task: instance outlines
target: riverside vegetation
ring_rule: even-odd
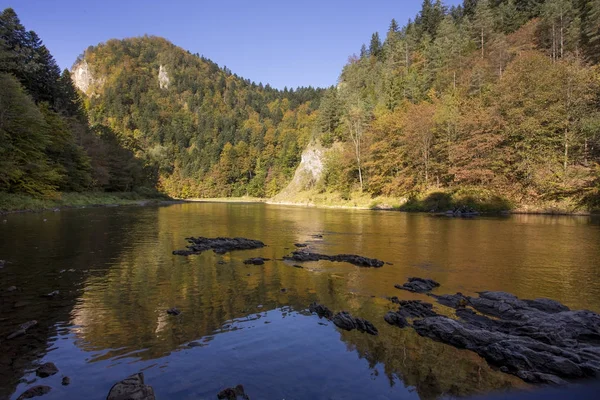
[[[161,38],[148,36],[108,42],[89,47],[76,61],[71,72],[78,89],[74,89],[69,71],[60,72],[51,55],[34,32],[25,30],[12,9],[4,10],[0,19],[1,109],[5,117],[0,128],[1,141],[0,191],[40,197],[68,191],[130,191],[155,189],[178,198],[250,196],[263,198],[275,196],[291,181],[304,149],[311,143],[325,147],[322,175],[303,178],[296,191],[283,200],[369,205],[386,199],[408,210],[441,210],[461,205],[487,210],[498,209],[592,211],[600,207],[600,85],[600,0],[465,0],[462,5],[448,8],[439,0],[424,0],[420,13],[403,27],[393,19],[383,39],[377,32],[343,68],[337,86],[326,89],[305,88],[277,90],[242,78],[198,54],[191,54]]]

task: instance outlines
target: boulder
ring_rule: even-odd
[[[373,324],[366,320],[361,318],[353,317],[349,312],[343,311],[336,314],[332,319],[334,324],[340,328],[349,331],[356,329],[363,332],[373,335],[378,335],[378,330]]]
[[[412,292],[419,293],[425,293],[430,291],[435,288],[440,286],[439,283],[431,279],[427,279],[416,277],[410,277],[407,282],[402,285],[397,284],[394,286],[398,289],[405,290]]]
[[[144,381],[143,373],[137,373],[117,383],[111,388],[106,400],[155,400],[154,389],[150,386],[145,384]]]
[[[236,399],[245,400],[251,400],[245,392],[244,387],[240,384],[232,388],[227,388],[221,391],[217,394],[217,398],[221,400],[238,400]]]
[[[388,324],[396,326],[400,328],[404,328],[408,326],[409,326],[409,324],[405,317],[404,317],[397,312],[391,311],[389,311],[384,317],[384,319]]]
[[[18,400],[23,400],[32,398],[45,395],[46,394],[50,392],[52,388],[48,386],[40,385],[31,388],[22,393],[17,399]]]
[[[311,313],[315,313],[321,318],[331,319],[333,316],[333,312],[326,307],[326,306],[314,302],[309,306],[309,310]]]
[[[59,371],[55,364],[51,362],[49,362],[42,365],[36,369],[36,375],[42,378],[48,377],[54,375],[59,372]]]
[[[36,320],[31,320],[19,326],[19,328],[14,332],[7,337],[8,340],[13,339],[17,337],[25,335],[29,329],[30,329],[38,324]]]

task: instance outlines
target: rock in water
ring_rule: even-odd
[[[404,328],[408,326],[409,326],[409,324],[407,320],[401,315],[397,312],[390,311],[384,317],[384,319],[388,324],[392,325],[397,326],[400,328]]]
[[[415,277],[410,277],[412,278],[408,278],[408,282],[401,285],[397,284],[394,286],[398,289],[405,290],[412,292],[421,293],[425,293],[430,291],[435,288],[440,286],[439,283],[431,279],[427,279]]]
[[[187,246],[188,250],[179,250],[173,251],[173,255],[182,255],[186,256],[195,254],[199,254],[204,251],[212,249],[215,253],[220,254],[235,250],[247,250],[265,247],[265,244],[261,241],[243,238],[225,238],[221,237],[213,238],[200,237],[196,238],[193,237],[185,239],[191,244]]]
[[[70,378],[67,376],[66,376],[62,378],[61,384],[64,386],[68,386],[70,383]]]
[[[419,335],[458,347],[472,350],[484,358],[491,364],[500,367],[502,371],[513,374],[528,382],[539,383],[560,384],[567,380],[600,377],[600,315],[589,311],[571,311],[565,306],[550,299],[521,300],[511,294],[503,292],[481,292],[477,298],[467,297],[468,302],[478,313],[469,308],[458,308],[456,314],[460,319],[456,320],[443,316],[434,316],[414,321],[413,327]]]
[[[239,399],[244,400],[250,400],[249,396],[245,392],[243,386],[240,384],[233,388],[227,388],[223,390],[218,393],[217,398],[223,400],[235,400]]]
[[[154,392],[152,387],[144,384],[144,380],[143,373],[138,373],[127,378],[115,384],[111,389],[107,397],[107,400],[155,400]]]
[[[174,307],[169,309],[165,312],[170,315],[176,316],[182,313],[181,312],[181,311]]]
[[[341,254],[330,256],[322,254],[308,252],[306,251],[295,251],[290,255],[286,256],[282,259],[301,262],[314,261],[318,261],[322,260],[334,262],[345,262],[362,267],[373,267],[377,268],[382,267],[385,263],[382,261],[377,259],[373,259],[361,256],[349,254]]]
[[[440,295],[428,294],[433,297],[436,298],[437,302],[448,307],[454,308],[456,309],[466,307],[469,303],[468,299],[460,292],[454,295]]]
[[[334,324],[340,328],[349,331],[356,329],[361,332],[365,332],[372,335],[378,335],[378,331],[374,325],[365,319],[354,317],[349,313],[345,311],[342,311],[334,316],[333,319]]]
[[[326,307],[326,306],[314,302],[309,306],[309,310],[311,313],[315,313],[321,318],[331,319],[333,316],[333,312]]]
[[[52,388],[48,386],[40,385],[31,388],[27,390],[18,397],[17,400],[23,400],[32,398],[45,395],[46,394],[50,392]]]
[[[259,257],[255,258],[251,258],[244,261],[244,264],[249,265],[264,265],[265,261],[270,261],[270,259],[266,258]]]
[[[49,362],[42,365],[36,369],[36,375],[42,378],[43,378],[54,375],[59,371],[55,364],[51,362]]]
[[[28,330],[33,327],[37,325],[37,321],[36,320],[32,320],[25,323],[19,326],[18,330],[17,330],[11,334],[7,337],[8,340],[21,336],[25,335],[27,331]]]
[[[419,300],[402,300],[399,302],[400,306],[398,313],[402,316],[406,318],[421,318],[434,316],[439,315],[433,311],[433,305],[429,303],[423,302]]]

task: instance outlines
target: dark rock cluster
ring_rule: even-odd
[[[191,237],[185,239],[191,244],[187,246],[187,250],[179,250],[173,251],[173,255],[182,255],[186,256],[195,254],[199,254],[204,251],[211,250],[218,254],[222,254],[236,250],[248,250],[266,247],[264,243],[258,240],[242,238],[227,238],[221,237],[213,238],[199,237],[197,238]]]
[[[436,314],[430,304],[417,301],[399,301],[402,307],[396,312],[390,312],[383,318],[390,324],[402,327],[410,326],[406,318],[416,318],[411,325],[419,335],[457,347],[473,351],[504,372],[513,374],[528,382],[535,383],[560,384],[573,380],[588,378],[600,378],[600,315],[586,310],[573,311],[559,302],[549,299],[522,300],[511,294],[503,292],[480,292],[478,297],[465,296],[461,294],[434,296],[439,303],[456,309],[457,320]]]
[[[322,260],[334,262],[345,262],[362,267],[373,267],[378,268],[384,265],[383,261],[356,255],[348,254],[340,254],[331,256],[322,254],[305,251],[294,251],[289,255],[284,257],[284,260],[300,262],[314,261],[318,261]]]
[[[309,311],[312,313],[316,313],[321,318],[325,318],[332,321],[339,328],[349,331],[356,329],[356,330],[373,335],[378,335],[378,330],[372,323],[362,318],[354,317],[349,313],[345,311],[342,311],[334,315],[332,311],[323,305],[314,302],[309,307]]]

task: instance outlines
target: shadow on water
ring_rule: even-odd
[[[40,324],[23,338],[0,342],[2,376],[0,398],[15,397],[33,384],[36,364],[52,361],[60,368],[59,375],[35,381],[54,388],[45,398],[103,398],[114,382],[143,369],[158,398],[213,398],[220,389],[242,383],[251,398],[434,398],[442,396],[462,396],[524,386],[518,379],[494,370],[475,354],[421,338],[413,330],[390,327],[381,318],[392,306],[385,297],[427,298],[394,290],[393,285],[412,275],[426,275],[441,282],[443,291],[507,290],[524,297],[552,296],[572,306],[600,309],[597,248],[600,231],[594,222],[518,217],[507,220],[486,219],[470,221],[432,219],[425,216],[273,207],[264,205],[184,204],[164,207],[73,210],[55,213],[12,216],[0,229],[0,256],[12,262],[1,271],[2,338],[22,323],[35,318]],[[258,255],[276,260],[290,252],[298,241],[329,255],[344,252],[382,258],[395,264],[379,269],[363,269],[343,264],[322,262],[305,264],[303,270],[281,261],[271,261],[262,266],[245,266],[242,260]],[[210,252],[188,258],[170,254],[185,245],[184,237],[189,236],[242,236],[262,240],[270,247],[220,256]],[[305,311],[311,301],[319,301],[335,311],[345,310],[374,322],[381,333],[376,337],[356,332],[345,332]],[[577,292],[561,290],[576,282],[584,282]],[[174,318],[164,311],[175,306],[183,312]],[[50,300],[39,296],[59,289],[60,295]],[[60,386],[62,374],[71,376],[71,386]],[[565,238],[558,246],[548,247],[556,237]],[[19,290],[7,293],[4,288],[14,285]],[[318,233],[325,236],[323,240],[311,236]],[[564,254],[566,248],[577,255]]]

